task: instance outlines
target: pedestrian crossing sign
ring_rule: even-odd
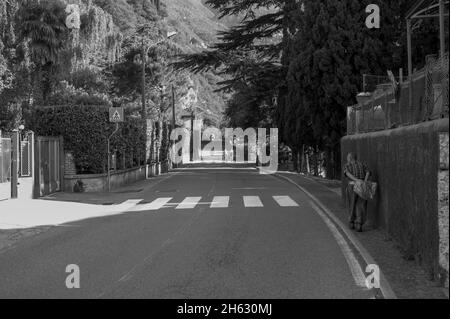
[[[124,111],[123,107],[114,107],[109,109],[109,114],[110,122],[115,123],[125,122],[124,121]]]

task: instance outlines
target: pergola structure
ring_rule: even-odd
[[[449,4],[449,0],[418,0],[406,14],[407,34],[408,65],[408,77],[410,84],[410,103],[412,99],[412,76],[413,72],[412,57],[412,33],[420,24],[423,19],[435,18],[439,18],[440,46],[440,58],[443,59],[446,51],[445,44],[445,18],[449,16],[447,8]]]

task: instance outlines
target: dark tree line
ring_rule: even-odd
[[[223,16],[239,15],[244,17],[241,23],[219,34],[219,42],[209,50],[198,54],[183,56],[177,66],[197,72],[214,69],[228,76],[228,80],[222,83],[222,89],[233,93],[226,111],[227,123],[236,126],[271,126],[279,128],[282,142],[292,149],[297,170],[301,169],[303,154],[310,153],[320,154],[323,159],[326,176],[331,179],[340,176],[340,141],[346,130],[346,107],[356,103],[355,95],[362,90],[362,74],[368,74],[385,76],[388,69],[397,73],[399,68],[406,69],[406,27],[405,14],[411,5],[411,1],[403,0],[396,1],[382,0],[377,2],[381,11],[381,29],[368,29],[365,25],[367,14],[365,9],[372,1],[364,0],[208,0],[207,4]],[[427,54],[437,53],[438,22],[432,19],[424,22],[414,33],[414,63],[418,68],[422,65]]]

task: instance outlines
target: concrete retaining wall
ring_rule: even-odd
[[[373,180],[379,183],[379,189],[376,199],[369,203],[369,219],[371,223],[386,230],[390,235],[403,249],[407,258],[413,258],[419,261],[435,280],[441,280],[445,275],[439,260],[442,259],[440,251],[440,224],[443,220],[439,213],[440,199],[439,190],[440,160],[441,146],[440,139],[443,132],[448,134],[449,124],[448,119],[444,119],[396,129],[344,137],[341,142],[343,162],[348,152],[355,152],[360,160],[367,163],[373,174]]]
[[[107,174],[96,174],[92,175],[66,175],[64,178],[64,192],[74,192],[74,187],[77,181],[81,180],[85,186],[85,192],[104,192],[108,191],[108,183]],[[146,179],[146,172],[147,168],[144,166],[142,167],[114,172],[111,173],[111,189],[113,189],[133,183],[142,180]]]

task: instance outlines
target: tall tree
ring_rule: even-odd
[[[403,18],[401,12],[405,6],[381,0],[380,4],[383,16],[381,29],[369,29],[365,27],[366,14],[365,7],[372,2],[365,0],[305,0],[296,9],[295,34],[290,44],[289,53],[289,69],[287,79],[288,86],[287,105],[280,118],[286,120],[282,115],[296,113],[297,121],[291,120],[286,125],[291,126],[284,131],[299,136],[304,140],[305,136],[312,137],[313,147],[317,146],[326,153],[327,177],[337,177],[339,168],[339,140],[345,133],[346,106],[355,104],[355,96],[361,88],[362,74],[385,75],[388,69],[393,70],[402,65],[400,39],[403,33],[399,25]]]
[[[238,114],[242,120],[244,110],[250,111],[246,116],[250,118],[266,118],[266,112],[272,110],[274,106],[273,101],[285,79],[286,68],[280,63],[281,54],[283,49],[282,40],[283,29],[285,24],[285,13],[284,6],[296,0],[266,0],[262,1],[252,0],[243,1],[233,0],[209,0],[205,2],[212,7],[221,17],[238,15],[243,17],[241,23],[229,29],[218,33],[219,42],[204,52],[183,56],[180,62],[175,65],[180,68],[186,68],[196,72],[214,69],[229,79],[219,83],[221,90],[234,93],[235,97],[230,100],[229,107],[234,108],[237,100],[247,105],[237,113],[233,109],[229,109],[226,115],[230,121],[230,116]],[[252,94],[247,94],[248,90],[252,90]]]
[[[28,42],[31,56],[41,74],[43,83],[42,94],[43,99],[45,102],[51,91],[53,83],[53,76],[60,60],[60,54],[65,46],[68,35],[68,30],[65,24],[65,20],[66,16],[64,3],[58,0],[44,0],[40,1],[24,0],[17,15],[20,28],[20,36],[22,41]]]

